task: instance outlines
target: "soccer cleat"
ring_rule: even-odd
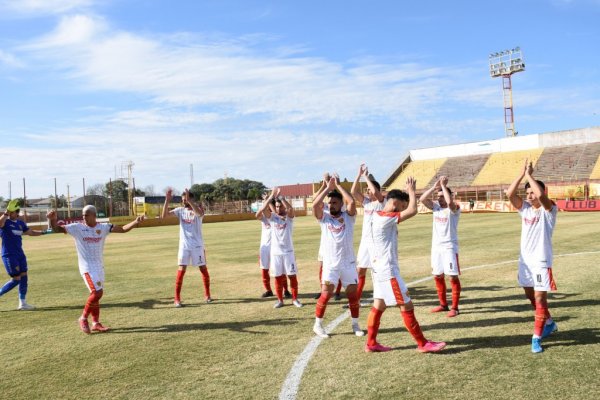
[[[392,350],[392,348],[390,347],[384,346],[378,343],[374,344],[376,345],[370,345],[366,344],[365,347],[365,352],[369,353],[370,352],[387,352]]]
[[[372,305],[372,302],[365,300],[359,302],[360,306],[361,307],[368,307]]]
[[[79,326],[82,332],[86,334],[90,334],[91,333],[89,325],[88,320],[82,317],[83,318],[79,318],[78,323],[79,321]]]
[[[293,300],[293,305],[299,308],[303,307],[303,305],[300,301],[296,299],[297,300]]]
[[[546,324],[544,327],[542,335],[542,338],[545,338],[549,336],[553,333],[557,331],[558,331],[558,329],[557,325],[553,320],[551,324]]]
[[[206,303],[212,303],[213,301],[213,300],[210,296],[205,298]]]
[[[24,302],[18,306],[17,310],[26,311],[34,310],[36,308],[32,305],[28,304]]]
[[[337,301],[341,300],[342,297],[340,293],[336,293],[334,299],[335,297],[336,302]]]
[[[539,353],[543,352],[543,349],[541,345],[541,338],[539,338],[533,337],[532,340],[531,349],[532,353]]]
[[[96,322],[92,324],[92,326],[91,331],[100,332],[106,332],[110,330],[110,328],[108,327],[103,326],[100,322]]]
[[[273,307],[273,308],[278,309],[276,308],[280,308],[284,306],[284,303],[281,301],[277,301]]]
[[[269,291],[264,292],[261,297],[264,298],[271,297],[275,294],[273,294],[272,290],[267,290]]]
[[[452,309],[448,312],[447,317],[449,317],[450,318],[459,315],[459,310],[457,309]]]
[[[183,306],[183,304],[179,301],[175,301],[174,303],[174,307],[177,308],[182,308]]]
[[[360,329],[359,325],[353,323],[352,325],[352,329],[355,335],[360,337],[364,336],[364,331]]]
[[[330,337],[325,330],[322,325],[316,322],[313,327],[313,332],[318,336],[322,338],[328,338]]]
[[[292,298],[292,294],[287,290],[284,290],[284,297],[290,299],[288,298]]]
[[[416,350],[422,353],[427,353],[438,352],[445,348],[446,347],[446,343],[445,342],[441,342],[427,341],[424,346],[419,346]]]
[[[443,306],[444,305],[440,305],[436,307],[435,307],[430,310],[431,313],[435,313],[445,311],[449,311],[449,307],[447,305]]]

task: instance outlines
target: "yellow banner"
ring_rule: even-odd
[[[570,185],[552,186],[548,186],[548,197],[552,199],[583,199],[585,196],[584,190],[585,186],[583,184],[579,185]]]

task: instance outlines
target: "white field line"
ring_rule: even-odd
[[[300,385],[303,373],[316,350],[323,340],[329,340],[314,335],[303,351],[296,359],[282,386],[279,397],[280,400],[295,400],[298,392],[299,385]],[[518,259],[489,264],[484,264],[460,269],[463,271],[493,267],[509,264],[517,263]],[[329,334],[342,322],[348,317],[349,313],[347,310],[340,315],[328,325],[324,328]],[[573,256],[592,254],[600,253],[600,251],[589,251],[587,252],[570,253],[564,254],[554,255],[555,258]],[[408,287],[426,281],[431,280],[434,276],[430,276],[407,283]]]

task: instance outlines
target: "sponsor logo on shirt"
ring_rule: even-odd
[[[333,233],[338,234],[345,230],[345,224],[343,224],[338,227],[328,224],[327,226],[328,230],[332,232]]]
[[[98,243],[103,239],[100,237],[83,237],[83,239],[82,240],[87,243]]]
[[[12,230],[12,233],[17,236],[22,236],[23,232],[22,230]]]
[[[436,223],[445,224],[448,222],[448,217],[439,217],[437,215],[434,219]]]
[[[281,230],[285,230],[287,226],[287,223],[283,223],[283,224],[276,223],[275,225],[276,229]]]
[[[523,220],[526,225],[534,225],[538,223],[540,219],[540,217],[538,216],[536,216],[532,218],[528,218],[524,217]]]

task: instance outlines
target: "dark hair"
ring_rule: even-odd
[[[394,199],[407,202],[409,201],[409,197],[408,193],[398,189],[393,189],[387,193],[386,199]]]
[[[274,207],[276,203],[276,199],[271,199],[270,203],[271,203]]]
[[[451,196],[453,192],[452,191],[449,187],[446,186],[446,188],[448,191]],[[441,187],[440,190],[441,191],[442,191]]]
[[[340,200],[343,200],[343,198],[342,194],[337,191],[338,190],[334,190],[328,193],[328,197],[332,198],[336,198]]]
[[[376,189],[379,191],[381,190],[381,186],[378,181],[373,180],[372,182]]]
[[[189,198],[194,199],[194,194],[192,192],[188,192],[188,194]]]
[[[544,190],[545,192],[545,184],[540,180],[535,180],[541,188],[543,192]],[[525,190],[531,187],[530,183],[528,182],[526,182],[525,186]]]

